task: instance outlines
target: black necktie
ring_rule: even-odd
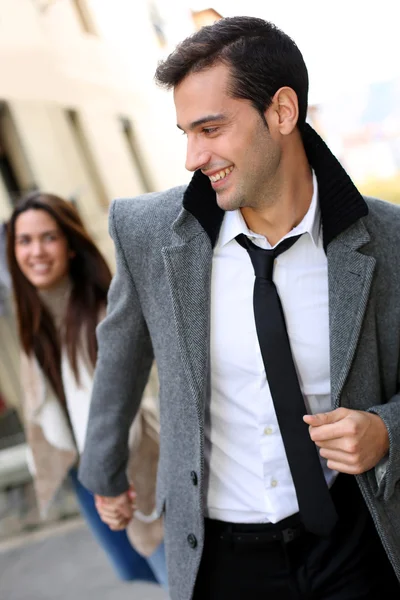
[[[243,233],[235,238],[248,252],[255,271],[255,281],[253,298],[256,329],[269,386],[298,500],[300,516],[306,529],[315,534],[323,536],[331,532],[337,520],[337,514],[324,475],[317,450],[309,435],[308,428],[302,418],[307,412],[298,379],[292,355],[281,303],[276,287],[272,280],[274,261],[277,256],[292,246],[300,236],[287,238],[272,250],[265,250],[252,243]]]

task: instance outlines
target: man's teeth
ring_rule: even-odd
[[[230,167],[225,169],[224,169],[217,173],[209,177],[212,183],[220,180],[224,178],[233,170],[233,166]]]

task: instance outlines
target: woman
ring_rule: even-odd
[[[27,441],[31,452],[32,467],[39,508],[44,516],[59,487],[68,475],[71,479],[82,514],[123,580],[138,579],[166,584],[164,548],[162,542],[162,525],[159,520],[149,523],[134,518],[130,526],[129,538],[125,531],[113,532],[101,520],[96,510],[93,496],[78,481],[76,471],[78,458],[83,449],[88,418],[93,375],[97,355],[96,326],[104,314],[111,274],[105,261],[86,230],[74,205],[54,195],[36,192],[30,194],[17,205],[9,221],[7,246],[9,266],[14,290],[22,351],[21,362],[24,397],[24,411]],[[147,508],[155,489],[154,466],[158,457],[158,443],[153,434],[151,482],[147,474],[139,473],[143,463],[148,468],[148,456],[138,456],[139,451],[146,452],[146,430],[141,423],[147,420],[144,409],[132,429],[135,469],[130,475],[146,482],[147,502],[141,504]],[[129,540],[139,546],[146,559],[133,548]],[[135,501],[140,509],[140,489]]]

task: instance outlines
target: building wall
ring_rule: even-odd
[[[12,116],[35,186],[63,195],[76,197],[83,214],[97,240],[109,252],[100,222],[105,219],[108,202],[114,197],[135,195],[146,191],[140,173],[140,168],[130,150],[121,126],[121,116],[132,124],[142,163],[150,177],[153,190],[158,190],[187,181],[188,177],[183,168],[184,148],[175,127],[175,118],[170,96],[156,89],[152,79],[156,64],[166,50],[160,48],[152,26],[146,2],[128,3],[123,0],[102,0],[79,2],[80,6],[85,6],[95,33],[86,33],[73,0],[0,0],[0,66],[2,74],[0,85],[0,102],[5,102]],[[88,166],[67,114],[68,109],[78,115],[79,127],[92,168]],[[0,192],[0,215],[11,209]],[[182,37],[189,32],[190,22],[182,18]],[[23,189],[29,188],[32,182],[24,181]]]

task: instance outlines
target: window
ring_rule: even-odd
[[[7,191],[10,199],[11,203],[14,204],[22,194],[22,190],[19,184],[14,170],[7,154],[4,147],[0,140],[0,175]]]
[[[154,189],[141,153],[137,143],[136,137],[130,120],[124,117],[120,117],[120,124],[127,146],[130,157],[139,175],[144,191],[149,192],[154,191]]]
[[[0,103],[0,176],[8,193],[11,204],[15,204],[22,194],[37,188],[36,187],[28,163],[26,159],[16,126],[9,108],[6,103]]]
[[[73,110],[67,110],[66,113],[79,155],[85,168],[87,174],[94,189],[96,195],[101,205],[108,207],[109,202],[102,179],[101,178],[90,147],[87,140],[81,121],[77,112]]]

